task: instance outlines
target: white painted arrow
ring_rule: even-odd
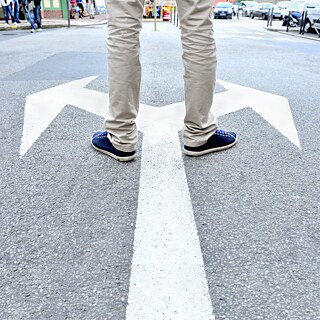
[[[140,112],[137,121],[139,130],[145,134],[142,149],[138,210],[134,242],[134,246],[126,320],[142,319],[147,320],[181,319],[186,320],[213,320],[212,308],[196,226],[177,132],[182,129],[185,111],[184,102],[158,108],[140,104]],[[70,104],[103,117],[108,109],[108,94],[83,88],[96,77],[91,77],[75,81],[36,93],[27,97],[25,109],[25,118],[20,153],[23,156],[66,105]],[[226,82],[218,82],[229,91],[216,94],[214,107],[216,115],[224,115],[248,107],[253,109],[291,141],[299,147],[300,145],[287,99],[282,97]]]
[[[294,144],[301,149],[299,138],[292,115],[290,106],[287,98],[281,96],[250,88],[243,86],[220,80],[216,81],[229,91],[226,91],[215,95],[214,109],[214,113],[219,116],[234,112],[244,108],[249,107],[256,112],[277,130],[286,137]]]
[[[20,156],[22,156],[30,149],[33,144],[47,128],[63,109],[66,105],[70,104],[76,106],[81,109],[88,111],[103,117],[106,113],[105,106],[107,102],[106,94],[83,88],[97,77],[89,77],[80,80],[74,81],[48,89],[29,95],[26,99],[23,131],[20,149]]]
[[[83,79],[74,81],[35,93],[26,97],[24,123],[20,149],[20,156],[24,155],[66,105],[70,104],[84,110],[98,115],[104,117],[108,107],[108,94],[83,88],[89,83],[97,77],[89,77]],[[218,82],[229,91],[216,94],[213,108],[213,112],[218,116],[224,115],[248,107],[250,107],[299,148],[301,149],[299,140],[287,98],[224,81],[219,80]],[[139,129],[141,131],[152,123],[163,123],[165,122],[178,130],[182,128],[185,109],[184,102],[182,102],[158,108],[141,104],[139,116],[137,120]]]

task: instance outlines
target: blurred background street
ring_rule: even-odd
[[[123,164],[94,151],[90,145],[91,134],[102,127],[103,118],[93,111],[95,106],[106,110],[108,92],[105,13],[92,19],[86,17],[73,19],[80,25],[76,26],[45,29],[50,21],[43,19],[43,32],[30,33],[30,29],[10,28],[0,30],[0,135],[1,173],[0,196],[0,319],[101,319],[124,320],[128,301],[134,236],[137,216],[144,139],[141,132],[135,162]],[[197,158],[182,157],[214,315],[217,320],[228,319],[313,320],[320,319],[319,281],[320,277],[319,184],[319,122],[320,44],[315,33],[310,33],[312,39],[266,30],[266,20],[240,16],[240,19],[213,19],[218,53],[218,83],[216,87],[216,99],[220,109],[235,107],[234,111],[224,111],[219,118],[219,126],[239,133],[239,143],[230,150]],[[184,101],[182,53],[179,28],[169,21],[159,21],[155,32],[153,19],[143,23],[141,38],[142,85],[140,103],[159,108]],[[41,110],[33,120],[34,126],[41,131],[25,153],[21,155],[20,148],[30,100]],[[37,127],[48,105],[61,107],[61,111],[41,130]],[[90,108],[77,104],[89,96]],[[150,221],[151,229],[158,221]]]

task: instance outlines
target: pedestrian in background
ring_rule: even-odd
[[[17,0],[13,0],[12,5],[13,3],[13,10],[14,18],[16,23],[21,23],[20,19],[19,18],[19,1]]]
[[[27,0],[28,4],[28,8],[30,20],[31,28],[31,32],[35,32],[36,29],[35,24],[37,24],[37,31],[40,32],[42,31],[41,11],[41,0]]]
[[[87,4],[88,12],[90,19],[94,19],[94,5],[92,0],[87,0]]]
[[[9,15],[11,19],[14,27],[16,26],[16,23],[14,15],[12,8],[12,0],[1,0],[1,4],[3,11],[5,22],[5,26],[8,26],[9,22]]]
[[[139,35],[142,27],[142,21],[144,6],[144,0],[129,1],[125,0],[106,0],[107,10],[109,15],[107,44],[108,52],[109,110],[104,123],[105,131],[95,133],[91,141],[93,148],[120,161],[129,161],[134,159],[137,140],[137,129],[135,121],[138,113],[141,75]],[[216,80],[216,70],[217,62],[215,41],[213,35],[213,27],[211,15],[212,1],[208,0],[177,0],[181,29],[181,36],[183,51],[185,99],[186,112],[183,131],[184,146],[183,153],[190,156],[200,156],[211,152],[223,150],[232,147],[236,142],[237,138],[235,133],[221,130],[217,130],[216,118],[210,111],[213,101],[213,97]]]
[[[79,16],[81,19],[84,15],[84,9],[83,5],[82,0],[76,0],[77,4],[77,5],[79,8],[80,9]]]
[[[34,32],[35,30],[34,19],[31,20],[30,16],[30,12],[29,12],[27,0],[22,0],[21,2],[22,8],[24,12],[26,20],[30,23],[31,27],[31,32]]]
[[[30,18],[29,14],[29,11],[27,5],[27,0],[21,0],[21,4],[23,12],[24,12],[25,18],[28,22]]]

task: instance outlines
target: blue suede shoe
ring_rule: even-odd
[[[191,156],[199,156],[213,152],[224,150],[234,146],[237,140],[237,136],[236,133],[232,132],[228,132],[221,130],[216,130],[206,143],[198,147],[191,147],[184,145],[183,153],[186,155]]]
[[[114,147],[107,136],[108,136],[108,131],[103,131],[105,132],[98,132],[94,133],[92,138],[91,143],[93,147],[94,148],[100,152],[106,154],[119,161],[130,161],[134,159],[135,157],[135,151],[129,152],[124,152],[119,150]]]

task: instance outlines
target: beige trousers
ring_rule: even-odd
[[[109,109],[104,125],[109,134],[109,138],[114,146],[121,151],[129,152],[134,150],[137,140],[137,131],[135,120],[138,114],[141,76],[140,53],[140,44],[139,39],[142,22],[144,0],[106,0],[107,10],[109,15],[108,24],[108,35],[107,39],[108,57]],[[183,51],[185,97],[186,112],[183,133],[184,143],[189,146],[196,147],[204,144],[217,128],[215,117],[209,112],[213,102],[214,87],[216,80],[216,48],[214,39],[212,22],[210,14],[213,0],[177,0],[178,11],[181,27],[181,36]]]

